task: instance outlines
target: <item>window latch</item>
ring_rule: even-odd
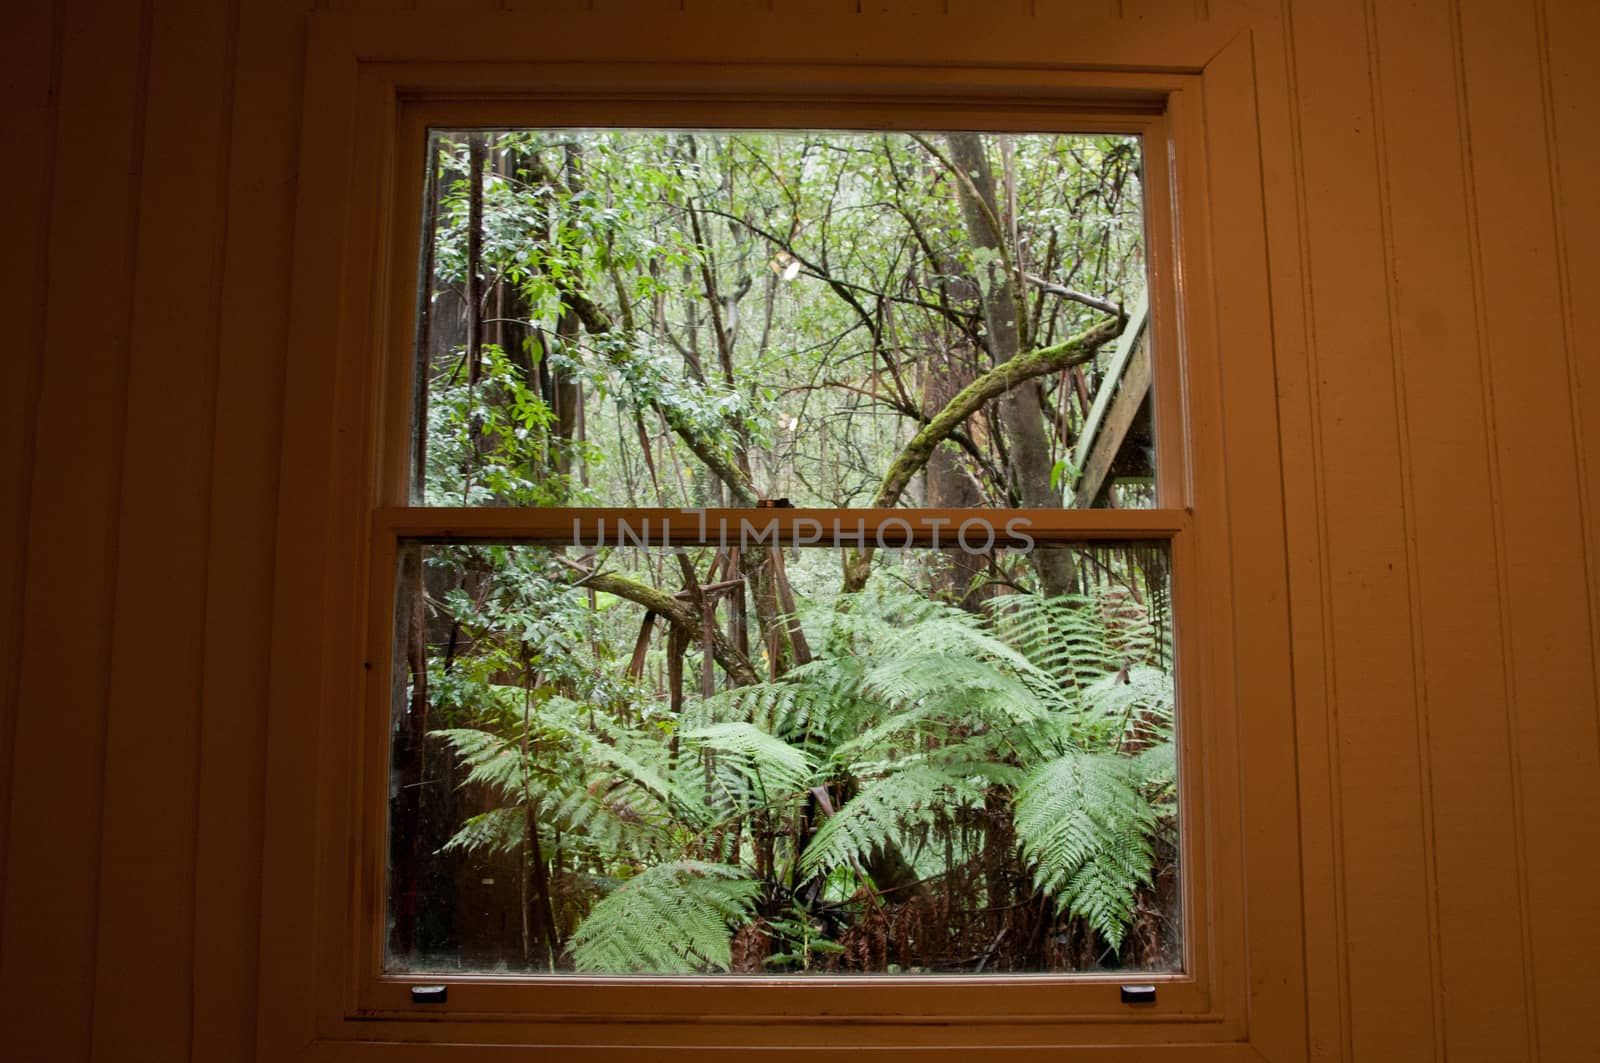
[[[1154,1004],[1156,999],[1156,987],[1152,985],[1122,985],[1120,989],[1120,1000],[1126,1004]]]
[[[448,990],[447,985],[413,985],[410,989],[411,1000],[415,1004],[441,1004],[447,1002]]]

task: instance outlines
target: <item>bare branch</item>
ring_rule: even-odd
[[[714,626],[707,630],[697,605],[641,582],[613,573],[592,571],[565,559],[557,558],[560,562],[580,575],[583,587],[612,594],[641,606],[653,613],[663,616],[691,641],[699,641],[709,633],[714,659],[738,685],[752,685],[759,681],[750,661],[733,646],[724,632]]]
[[[1122,314],[1122,307],[1118,304],[1055,283],[1031,273],[1022,273],[1023,278],[1044,292],[1061,297],[1109,314]]]

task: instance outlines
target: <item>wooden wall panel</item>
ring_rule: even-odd
[[[13,742],[21,651],[21,604],[26,568],[27,518],[34,459],[33,439],[40,378],[49,243],[47,228],[54,158],[54,88],[56,40],[55,6],[44,0],[14,5],[7,34],[0,41],[0,97],[12,102],[2,118],[6,143],[33,146],[34,150],[15,153],[10,165],[0,170],[0,201],[14,204],[12,237],[0,249],[0,289],[12,294],[12,360],[8,373],[8,387],[0,388],[0,905],[6,873]],[[0,917],[0,952],[3,956],[5,923]]]
[[[860,0],[772,0],[774,13],[788,15],[844,16],[856,14],[860,7]]]
[[[1368,5],[1381,120],[1380,173],[1400,408],[1413,609],[1412,645],[1423,682],[1417,693],[1433,864],[1438,1007],[1442,1052],[1451,1059],[1508,1060],[1528,1050],[1530,1026],[1522,880],[1515,863],[1499,858],[1522,843],[1514,766],[1506,748],[1504,618],[1496,575],[1501,554],[1494,518],[1499,502],[1494,484],[1484,490],[1490,445],[1488,412],[1472,309],[1476,304],[1465,163],[1469,155],[1461,126],[1450,4],[1440,0],[1412,5]],[[1481,964],[1486,938],[1498,942],[1494,964]]]
[[[1201,13],[1203,5],[1193,0],[1117,0],[1114,13],[1118,17],[1135,23],[1154,22],[1182,23],[1192,21]]]
[[[50,242],[30,492],[25,582],[20,610],[22,626],[3,919],[6,930],[0,964],[0,1023],[13,1059],[86,1059],[94,981],[105,713],[111,657],[123,427],[142,155],[148,13],[142,5],[108,2],[65,5],[60,13],[56,150],[48,219]]]
[[[1547,993],[1591,999],[1600,993],[1600,973],[1589,950],[1573,948],[1573,929],[1600,924],[1600,856],[1590,844],[1575,843],[1574,827],[1600,821],[1600,775],[1588,569],[1571,387],[1571,361],[1559,273],[1539,35],[1531,14],[1498,4],[1463,0],[1460,31],[1465,95],[1473,152],[1472,179],[1482,303],[1478,329],[1488,357],[1495,439],[1491,473],[1500,483],[1499,517],[1506,555],[1501,593],[1510,631],[1513,705],[1510,739],[1519,771],[1524,843],[1517,855],[1526,879],[1536,1010],[1539,1055],[1549,1059],[1578,1059],[1594,1051],[1594,1031]]]
[[[505,10],[508,6],[505,0],[417,0],[408,7],[415,11],[445,13],[458,12],[462,14]]]
[[[319,463],[331,467],[342,436],[330,427],[339,382],[320,355],[321,338],[338,334],[323,320],[325,303],[317,294],[360,282],[341,257],[319,254],[312,246],[291,247],[287,305],[314,308],[287,316],[287,341],[278,353],[282,395],[306,391],[303,381],[316,381],[311,414],[282,428],[275,512],[268,707],[293,700],[315,700],[321,693],[297,668],[275,668],[281,656],[314,661],[327,655],[328,616],[299,616],[299,603],[316,600],[317,588],[330,579],[331,562],[315,545],[325,541],[329,499],[308,487],[300,469]],[[300,777],[307,783],[291,791],[277,790],[263,807],[262,901],[258,969],[262,992],[293,997],[286,1011],[295,1021],[258,1024],[257,1052],[266,1059],[293,1058],[315,1037],[317,955],[313,913],[304,912],[305,883],[314,879],[314,862],[298,858],[308,825],[318,817],[318,760],[337,756],[324,736],[341,731],[341,721],[319,719],[293,734],[268,726],[260,753],[266,777]],[[305,101],[295,143],[306,158],[336,159],[341,151],[354,152],[361,137],[347,106],[318,107],[318,98],[345,99],[354,91],[355,67],[343,59],[334,40],[309,39],[304,61]],[[306,173],[296,180],[292,208],[295,226],[312,217],[320,228],[347,224],[350,187]]]
[[[1342,928],[1348,990],[1349,1050],[1358,1058],[1436,1058],[1434,930],[1425,783],[1415,706],[1414,631],[1395,368],[1376,130],[1363,11],[1348,4],[1296,3],[1292,7],[1304,189],[1304,235],[1309,251],[1311,349],[1320,450],[1321,521],[1326,535],[1321,589],[1326,605],[1330,729],[1337,757]]]
[[[208,521],[216,372],[218,287],[225,220],[234,24],[228,6],[198,0],[156,0],[152,18],[132,325],[119,530],[103,803],[93,1059],[165,1061],[188,1056],[192,976],[194,850],[200,682],[208,563]],[[153,948],[168,950],[161,977],[146,980],[131,993],[128,974],[146,962]]]
[[[1333,666],[1326,636],[1330,625],[1325,587],[1326,529],[1321,474],[1322,436],[1317,416],[1318,378],[1315,347],[1306,310],[1312,300],[1309,248],[1304,235],[1308,177],[1301,147],[1306,135],[1297,102],[1300,81],[1294,23],[1286,17],[1276,33],[1255,48],[1271,295],[1284,502],[1284,532],[1289,545],[1288,574],[1294,690],[1294,722],[1300,838],[1308,1059],[1319,1060],[1348,1059],[1348,983],[1344,950],[1344,907],[1337,884],[1342,878],[1338,747],[1330,705],[1329,679]]]
[[[1558,225],[1556,232],[1573,415],[1579,443],[1577,454],[1584,518],[1591,618],[1600,616],[1600,300],[1592,296],[1600,287],[1600,202],[1594,194],[1595,175],[1600,173],[1600,146],[1594,131],[1600,127],[1600,99],[1592,46],[1600,37],[1600,6],[1589,4],[1541,4],[1550,129],[1554,145],[1551,173]],[[1591,624],[1596,645],[1600,647],[1600,624]]]
[[[287,314],[262,314],[262,306],[287,306],[305,39],[304,10],[289,4],[246,3],[240,13],[231,130],[226,251],[221,276],[215,451],[211,469],[209,571],[205,605],[195,885],[193,1060],[252,1059],[255,1044],[256,970],[260,928],[264,759],[276,509]]]
[[[1229,587],[1207,585],[1208,604],[1254,613],[1255,625],[1240,624],[1238,613],[1228,616],[1241,651],[1251,660],[1218,695],[1244,705],[1281,705],[1292,689],[1290,601],[1262,597],[1261,587],[1283,587],[1288,561],[1283,509],[1281,451],[1261,444],[1258,430],[1280,435],[1275,419],[1253,417],[1251,410],[1272,407],[1273,351],[1266,231],[1261,213],[1262,173],[1249,152],[1214,151],[1204,169],[1210,234],[1189,237],[1206,248],[1214,271],[1215,307],[1192,312],[1188,322],[1197,334],[1223,337],[1217,366],[1192,359],[1193,378],[1215,373],[1220,384],[1215,412],[1189,407],[1198,435],[1221,443],[1219,479],[1226,484],[1230,558]],[[1258,926],[1296,926],[1304,919],[1300,877],[1274,856],[1293,844],[1297,824],[1278,796],[1296,789],[1293,713],[1255,714],[1227,740],[1246,769],[1237,773],[1242,792],[1243,893],[1251,899],[1249,920]],[[1304,963],[1300,949],[1292,947],[1254,956],[1249,981],[1251,1045],[1266,1059],[1292,1058],[1303,1044],[1306,1021]],[[1220,144],[1249,145],[1261,126],[1261,115],[1220,100],[1249,99],[1248,87],[1256,72],[1249,49],[1234,45],[1208,69],[1208,85],[1238,85],[1240,92],[1208,96],[1204,125]],[[1221,502],[1202,491],[1204,456],[1195,454],[1196,508]],[[1220,424],[1214,434],[1199,427],[1213,415]],[[1209,750],[1209,772],[1217,772],[1221,759]],[[1191,171],[1177,180],[1199,178]],[[1258,931],[1251,941],[1268,939]]]

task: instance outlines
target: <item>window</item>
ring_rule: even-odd
[[[1183,517],[1161,512],[1148,341],[1140,142],[1137,136],[544,129],[432,132],[426,185],[411,494],[436,523],[435,534],[397,539],[399,600],[391,724],[387,971],[394,974],[988,974],[1184,970],[1169,545]],[[1149,511],[1151,539],[1108,540],[1072,519],[1083,506]],[[504,507],[496,535],[468,545],[443,534],[461,509]]]
[[[552,128],[429,129],[425,158],[408,439],[390,426],[391,454],[410,469],[385,546],[396,576],[386,712],[390,776],[381,973],[388,979],[722,974],[758,991],[763,978],[1060,976],[1186,974],[1179,707],[1171,542],[1187,525],[1157,449],[1184,460],[1178,412],[1153,373],[1140,130],[1068,134]]]
[[[1248,102],[1236,83],[1201,74],[902,71],[892,86],[870,71],[762,66],[745,89],[706,88],[691,69],[410,63],[413,55],[474,55],[460,44],[370,33],[359,20],[314,34],[304,164],[330,175],[302,186],[285,475],[274,698],[263,974],[264,1036],[295,1050],[315,1042],[335,1058],[382,1043],[603,1045],[1237,1043],[1288,1015],[1277,964],[1297,948],[1298,892],[1280,890],[1271,852],[1293,849],[1295,812],[1275,801],[1292,748],[1275,713],[1283,705],[1274,479],[1245,441],[1272,430],[1270,351],[1261,341],[1260,266],[1242,240],[1260,220],[1246,185],[1207,197],[1208,166],[1255,158],[1251,123],[1201,115],[1202,98]],[[1076,141],[1124,153],[1124,206],[1144,227],[1108,238],[1122,279],[1091,285],[1029,240],[1022,270],[1003,256],[1022,241],[1030,159]],[[1076,791],[1068,752],[1100,757],[1124,797],[1135,915],[1090,903],[1049,877],[1061,811],[1031,779],[1050,768]],[[648,149],[669,158],[695,130],[713,156],[744,136],[771,140],[779,181],[744,150],[732,199],[701,194],[692,212],[640,193],[654,244],[620,248],[600,163]],[[986,374],[991,311],[1010,282],[1030,311],[1022,353],[1108,325],[1079,369],[1087,402],[1061,363],[950,421],[924,420]],[[1074,681],[1104,697],[1101,731],[1021,748],[1053,689],[1028,620],[1082,627],[1108,653]],[[861,165],[885,146],[942,214],[938,231],[887,270],[898,250],[843,233],[876,209],[904,235],[891,172]],[[951,135],[901,130],[984,130],[1002,246],[974,252]],[[513,235],[480,237],[476,336],[426,291],[462,283],[472,213]],[[785,185],[808,170],[840,188],[826,240],[816,219],[783,229]],[[1035,397],[1045,460],[1019,461],[1001,405],[1009,393]],[[860,713],[817,735],[779,703],[843,691]],[[896,461],[932,425],[939,438],[877,508]],[[833,345],[756,361],[770,303],[772,337]],[[870,816],[862,798],[884,781],[925,785]],[[1035,593],[1049,569],[1092,602],[1084,609]],[[989,911],[988,897],[1047,901],[1033,923]],[[566,228],[613,260],[559,261]],[[727,385],[712,307],[734,342],[734,387]],[[567,180],[569,141],[590,158],[587,187]],[[639,913],[682,925],[629,944]],[[494,283],[522,249],[532,258],[514,285]],[[987,846],[1028,809],[1040,812],[1016,838]],[[1125,1003],[1123,986],[1154,985],[1155,1003]],[[526,178],[536,154],[565,187]],[[704,382],[682,380],[693,337]],[[1194,44],[1185,71],[1211,62],[1208,41]],[[720,190],[715,157],[689,169]],[[1011,945],[1026,926],[1046,940]]]

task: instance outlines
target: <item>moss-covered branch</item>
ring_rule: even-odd
[[[1031,351],[996,366],[978,377],[949,400],[902,449],[888,469],[873,503],[876,508],[893,508],[914,476],[924,468],[939,445],[954,434],[963,423],[986,404],[1025,382],[1089,361],[1098,349],[1117,337],[1126,325],[1126,315],[1120,315],[1063,342]]]

